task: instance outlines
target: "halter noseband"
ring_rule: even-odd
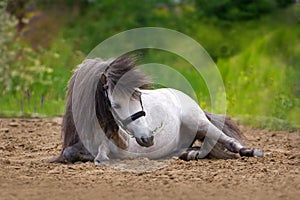
[[[124,119],[121,119],[114,109],[112,108],[111,103],[108,97],[108,92],[107,77],[105,74],[108,68],[109,67],[107,67],[102,75],[101,74],[100,80],[103,86],[103,89],[105,97],[105,101],[107,105],[111,111],[118,125],[128,133],[131,135],[133,135],[129,129],[128,131],[127,125],[136,120],[146,115],[145,111],[144,110],[141,98],[140,96],[140,103],[142,110],[135,113],[128,117]]]

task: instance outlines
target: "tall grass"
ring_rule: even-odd
[[[281,11],[272,15],[249,21],[228,23],[224,22],[217,24],[214,20],[206,19],[185,19],[181,21],[177,18],[177,22],[182,24],[179,29],[192,37],[202,44],[215,61],[222,75],[226,89],[228,115],[243,119],[243,123],[275,129],[285,129],[291,126],[300,126],[300,28],[299,24],[300,18],[290,17],[295,8],[291,7],[285,11]],[[100,42],[97,38],[103,39],[126,27],[108,28],[112,24],[102,20],[103,26],[99,26],[96,21],[86,24],[90,20],[86,17],[81,17],[78,21],[70,23],[61,29],[60,33],[53,39],[50,46],[46,49],[33,50],[28,44],[19,41],[18,46],[8,45],[5,50],[14,54],[22,52],[21,58],[15,57],[14,62],[9,61],[8,74],[11,78],[6,80],[13,85],[10,89],[5,88],[5,84],[0,85],[2,92],[0,98],[0,116],[47,116],[60,115],[64,112],[66,86],[74,68],[86,57],[82,52],[87,53]],[[172,66],[189,80],[198,97],[200,106],[205,109],[210,109],[210,97],[204,81],[187,62],[171,54],[157,51],[149,51],[144,59],[145,63],[150,62],[156,62]],[[175,23],[169,23],[167,27],[177,29]],[[155,25],[160,26],[165,26],[159,23],[159,18],[156,16]],[[169,21],[165,18],[163,23]]]
[[[300,27],[286,27],[278,28],[261,37],[257,37],[253,40],[251,45],[235,56],[227,59],[219,59],[218,64],[224,79],[227,92],[228,106],[228,112],[232,115],[266,116],[286,120],[290,122],[294,125],[299,125],[300,113],[299,95],[300,91],[299,85],[300,71],[300,61],[297,52],[300,52]],[[256,120],[257,126],[260,122]]]
[[[11,64],[9,69],[11,70],[9,81],[13,83],[11,88],[6,88],[1,85],[2,90],[2,94],[0,98],[0,115],[8,117],[13,116],[53,116],[62,114],[64,112],[65,96],[68,80],[72,73],[73,68],[83,60],[85,56],[79,51],[74,51],[71,45],[67,43],[64,39],[58,38],[51,46],[48,50],[41,49],[37,51],[30,48],[27,44],[23,44],[23,50],[15,50],[24,54],[17,59]]]

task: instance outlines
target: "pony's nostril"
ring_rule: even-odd
[[[147,143],[148,142],[147,138],[143,137],[141,137],[141,139],[143,143]]]
[[[145,144],[149,143],[149,138],[142,137],[141,139],[144,144],[145,142]]]
[[[145,143],[149,143],[153,141],[154,137],[152,136],[148,137],[147,138],[145,137],[141,137],[142,142]]]
[[[155,143],[153,141],[154,137],[152,136],[150,137],[144,137],[136,138],[137,143],[142,146],[147,147],[151,146]]]

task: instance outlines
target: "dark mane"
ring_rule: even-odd
[[[136,65],[137,57],[122,56],[112,61],[106,70],[105,74],[107,77],[107,81],[108,89],[112,91],[117,94],[124,95],[129,95],[134,97],[139,93],[135,93],[137,88],[142,89],[148,89],[152,88],[152,83],[148,77],[139,70],[136,67]]]
[[[107,85],[110,90],[115,90],[117,85],[117,92],[125,94],[133,93],[130,94],[134,96],[140,93],[135,91],[138,88],[142,89],[151,88],[152,86],[151,82],[148,77],[134,67],[138,57],[122,56],[110,61],[104,61],[98,58],[85,60],[74,72],[74,73],[68,84],[67,99],[65,114],[63,118],[62,127],[62,135],[63,141],[62,148],[63,146],[62,153],[68,147],[80,142],[81,142],[77,131],[74,122],[72,110],[72,97],[74,85],[77,75],[78,69],[88,65],[96,72],[100,74],[95,74],[98,78],[96,83],[97,87],[95,95],[95,109],[97,118],[101,128],[102,128],[108,138],[113,140],[116,145],[123,149],[126,148],[124,138],[118,130],[120,130],[114,119],[108,105],[108,100],[105,94],[104,89],[105,86],[100,79],[102,74],[105,74],[107,78]],[[62,159],[62,154],[57,160]]]
[[[110,62],[110,64],[106,68],[103,73],[104,77],[100,77],[100,79],[98,82],[95,98],[95,102],[96,114],[101,127],[104,131],[107,137],[113,139],[115,143],[119,146],[124,146],[124,144],[120,144],[120,138],[116,137],[118,132],[119,128],[113,117],[113,116],[110,110],[110,103],[105,93],[105,88],[118,94],[119,95],[128,95],[134,98],[139,98],[141,93],[136,90],[137,88],[142,89],[148,89],[152,87],[152,84],[147,76],[140,72],[136,67],[136,63],[137,57],[122,56],[115,59]],[[104,78],[106,80],[100,80]]]

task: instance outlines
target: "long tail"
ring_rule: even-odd
[[[74,120],[73,115],[72,109],[73,105],[73,98],[72,100],[74,85],[75,85],[75,81],[78,77],[78,72],[82,66],[87,66],[92,67],[96,71],[100,71],[101,67],[100,65],[97,65],[97,63],[101,63],[102,60],[98,59],[86,59],[82,64],[78,65],[71,78],[69,81],[68,85],[68,89],[66,97],[67,98],[66,105],[65,113],[63,117],[62,128],[62,149],[59,156],[50,160],[50,162],[63,162],[70,161],[63,154],[65,149],[72,146],[76,144],[81,144],[79,145],[83,146],[78,149],[84,149],[84,147],[80,141],[80,138],[77,131]],[[82,84],[82,87],[88,88],[92,86],[86,84]],[[97,85],[98,80],[95,80],[95,81],[90,84],[94,85]],[[86,78],[85,76],[81,76],[81,79]],[[99,73],[94,73],[97,74],[101,74]],[[92,80],[94,79],[90,79],[88,80]],[[81,104],[85,104],[84,102]]]
[[[72,95],[74,84],[76,77],[77,73],[74,73],[68,84],[67,101],[66,106],[65,113],[63,117],[62,128],[62,149],[59,156],[51,159],[48,161],[53,162],[57,162],[62,163],[67,161],[65,157],[63,155],[64,150],[68,147],[73,145],[79,142],[80,141],[74,122],[72,111]]]
[[[227,116],[214,114],[206,111],[204,111],[206,116],[212,124],[228,136],[234,138],[240,142],[243,145],[246,141],[245,137],[240,130],[236,124],[236,123]],[[238,156],[237,155],[228,151],[224,145],[218,142],[211,151],[208,156],[210,158],[221,158],[226,159],[231,158],[235,158]]]

